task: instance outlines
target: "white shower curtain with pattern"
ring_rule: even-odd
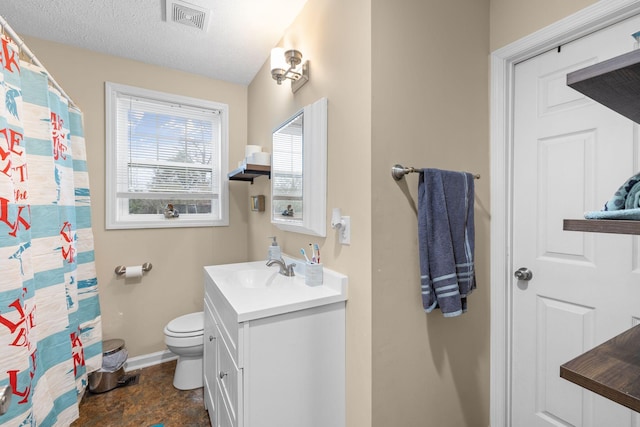
[[[94,261],[94,249],[91,225],[89,184],[81,113],[54,89],[50,88],[46,70],[19,59],[18,47],[6,36],[2,36],[0,50],[0,218],[0,387],[9,386],[12,396],[8,412],[0,417],[1,426],[67,426],[78,417],[78,400],[86,388],[88,373],[101,367],[102,360],[101,321]]]

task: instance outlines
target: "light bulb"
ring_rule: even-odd
[[[270,63],[272,72],[277,69],[278,70],[286,70],[288,67],[285,61],[284,48],[276,47],[271,50]]]

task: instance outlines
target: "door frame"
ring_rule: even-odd
[[[491,208],[492,216],[490,237],[491,281],[491,323],[490,426],[495,427],[509,427],[511,419],[511,365],[512,361],[511,346],[512,277],[513,219],[513,147],[514,85],[515,65],[530,58],[640,13],[640,0],[613,0],[598,2],[551,25],[491,53],[490,109]]]

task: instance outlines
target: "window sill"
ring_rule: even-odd
[[[228,221],[222,220],[213,220],[195,219],[191,220],[181,217],[173,219],[152,220],[122,221],[107,223],[106,228],[107,230],[128,229],[149,229],[172,228],[189,228],[206,227],[229,226]]]

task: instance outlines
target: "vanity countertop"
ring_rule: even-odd
[[[304,261],[285,257],[286,263],[295,262],[296,277],[286,277],[280,274],[278,265],[267,267],[265,261],[248,262],[208,266],[204,267],[206,274],[213,284],[237,314],[237,321],[242,322],[330,304],[347,300],[347,289],[348,277],[327,268],[323,268],[323,284],[319,286],[307,286],[304,281]]]

